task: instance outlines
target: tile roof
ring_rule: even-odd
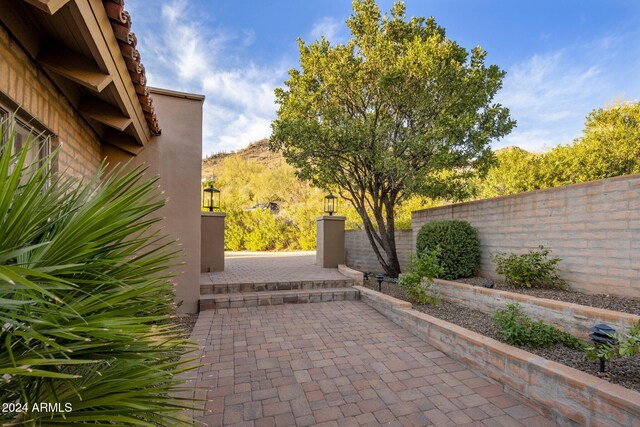
[[[121,53],[125,62],[134,86],[148,126],[153,135],[159,135],[161,131],[153,105],[153,100],[149,93],[144,66],[141,61],[140,54],[136,48],[137,42],[137,38],[131,30],[131,17],[124,7],[124,0],[103,0],[104,6],[120,48]]]

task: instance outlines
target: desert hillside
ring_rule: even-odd
[[[238,151],[226,153],[217,153],[204,158],[202,164],[202,177],[206,179],[214,179],[216,175],[216,171],[222,161],[229,156],[237,156],[241,159],[247,161],[254,161],[260,164],[274,166],[281,164],[284,160],[281,154],[270,151],[268,146],[269,140],[265,138],[252,143],[248,146]]]

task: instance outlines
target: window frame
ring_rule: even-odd
[[[16,127],[15,132],[24,131],[19,134],[26,138],[31,138],[31,149],[36,151],[33,162],[37,167],[41,167],[44,163],[46,159],[51,153],[55,138],[55,135],[31,116],[26,114],[23,109],[17,108],[13,114],[5,104],[0,102],[0,119],[4,120],[13,116],[13,125]],[[57,169],[55,160],[51,165],[55,172]],[[12,150],[21,149],[13,145]],[[24,142],[20,140],[20,145]]]

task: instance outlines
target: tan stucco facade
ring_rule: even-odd
[[[201,217],[201,272],[212,272],[224,270],[224,243],[225,221],[226,212],[202,212]]]
[[[201,227],[200,216],[202,137],[202,108],[205,97],[158,89],[152,89],[156,111],[163,128],[162,135],[153,138],[143,151],[134,157],[110,145],[103,146],[104,156],[110,167],[131,160],[130,168],[142,164],[148,167],[147,172],[148,176],[159,176],[159,185],[167,200],[167,204],[158,214],[164,217],[162,227],[164,232],[179,242],[183,251],[183,265],[176,269],[176,300],[181,303],[179,311],[183,313],[197,313],[199,296],[199,280],[201,256]]]

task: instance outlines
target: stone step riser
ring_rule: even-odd
[[[278,292],[270,295],[258,296],[231,296],[227,298],[205,299],[200,299],[200,311],[222,308],[237,308],[289,304],[295,304],[314,303],[330,301],[334,301],[355,300],[359,299],[359,291],[351,289],[336,289],[335,292],[309,293],[302,293],[290,294],[286,292]]]
[[[328,280],[326,281],[290,282],[258,283],[230,284],[200,284],[200,291],[201,295],[208,295],[229,294],[251,292],[282,291],[301,290],[323,289],[336,288],[347,288],[353,286],[353,280]]]

